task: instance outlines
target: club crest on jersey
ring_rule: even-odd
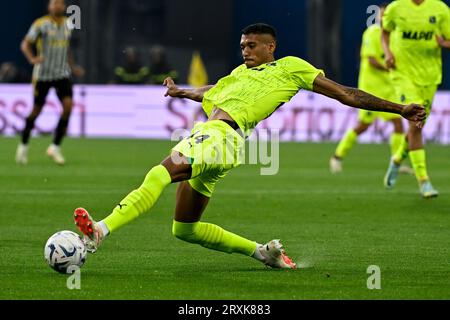
[[[429,20],[430,23],[432,24],[436,24],[437,20],[435,16],[431,16]]]

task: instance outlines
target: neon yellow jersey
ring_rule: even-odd
[[[437,42],[436,35],[441,35],[450,40],[450,11],[448,6],[442,1],[430,0],[425,0],[422,4],[418,5],[411,0],[398,0],[390,4],[387,8],[383,17],[383,26],[387,31],[391,32],[391,50],[395,56],[397,69],[391,73],[393,77],[407,77],[411,79],[418,85],[424,86],[433,85],[439,85],[442,81],[442,51]]]
[[[385,65],[384,57],[384,53],[381,42],[381,27],[378,25],[372,25],[364,32],[363,37],[361,51],[361,62],[359,79],[359,83],[358,87],[362,90],[381,98],[387,99],[391,97],[393,92],[392,86],[387,85],[390,81],[389,72],[380,70],[372,66],[369,61],[369,57],[374,57],[381,65]]]
[[[225,111],[234,119],[246,136],[249,136],[258,123],[267,118],[285,103],[297,94],[299,90],[304,89],[312,91],[314,81],[319,74],[325,75],[322,70],[317,69],[307,62],[297,57],[286,57],[279,60],[253,68],[248,68],[244,65],[239,66],[230,75],[219,80],[217,84],[204,95],[203,104],[203,108],[208,116],[209,116],[215,106]]]

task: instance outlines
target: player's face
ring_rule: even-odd
[[[271,35],[263,34],[250,34],[246,35],[242,35],[241,42],[241,50],[245,65],[249,68],[253,68],[265,63],[272,62],[274,53],[276,46],[275,41]]]
[[[66,5],[64,0],[51,0],[49,1],[48,10],[51,15],[58,16],[63,16],[65,13],[66,9]]]

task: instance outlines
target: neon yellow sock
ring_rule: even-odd
[[[210,249],[231,254],[232,253],[239,253],[248,256],[252,256],[257,248],[257,243],[246,239],[225,230],[218,226],[211,224],[199,222],[195,223],[183,223],[175,221],[173,223],[172,231],[173,235],[182,240],[190,243],[197,244]]]
[[[342,158],[346,157],[351,148],[352,148],[357,140],[358,136],[355,131],[352,129],[348,131],[347,132],[340,142],[335,152],[335,156],[336,156],[342,159]]]
[[[397,151],[405,140],[405,135],[401,133],[392,133],[391,138],[390,136],[391,155],[391,156],[395,156],[395,155]]]
[[[158,199],[162,192],[171,182],[171,178],[169,173],[165,167],[160,165],[151,169],[147,175],[142,185],[137,189],[132,192],[123,200],[119,204],[108,217],[103,220],[111,233],[115,231],[124,225],[127,224],[137,218],[142,214],[151,209]]]
[[[395,162],[399,164],[405,160],[408,156],[409,150],[409,145],[405,135],[402,141],[396,152],[395,152],[393,157]]]
[[[427,173],[426,160],[426,154],[424,149],[420,149],[420,150],[411,151],[409,154],[411,162],[415,172],[417,180],[421,182],[425,181],[430,179],[429,178]]]

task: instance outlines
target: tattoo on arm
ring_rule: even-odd
[[[402,110],[402,106],[382,99],[376,97],[361,90],[355,88],[345,87],[343,89],[346,96],[342,102],[351,106],[367,110],[389,112],[396,113],[400,114]]]
[[[402,105],[390,102],[376,97],[361,90],[354,88],[344,86],[322,76],[318,76],[314,83],[313,91],[339,101],[340,102],[346,105],[356,108],[374,111],[390,112],[393,113],[401,114],[403,107]]]
[[[349,106],[356,108],[374,111],[388,112],[400,114],[405,118],[411,121],[417,122],[417,126],[420,128],[424,127],[422,121],[426,119],[426,112],[422,105],[411,104],[406,106],[378,98],[361,90],[354,88],[343,86],[323,76],[318,76],[315,80],[313,86],[313,91],[339,101],[340,102]]]

